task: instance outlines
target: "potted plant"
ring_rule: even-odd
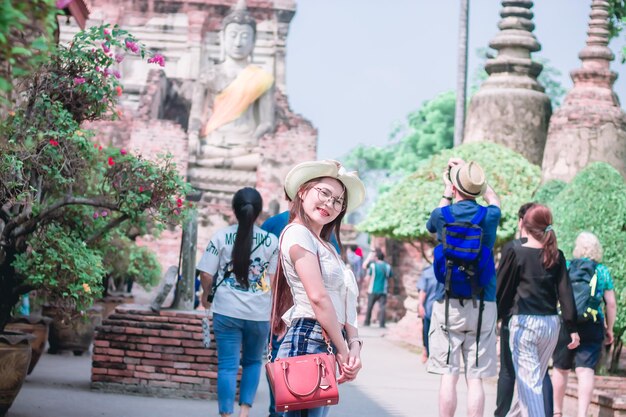
[[[168,155],[153,162],[122,149],[104,147],[92,141],[93,132],[80,126],[85,122],[118,116],[116,100],[122,93],[117,66],[127,53],[147,58],[142,45],[126,31],[106,25],[78,33],[69,45],[55,47],[38,37],[18,48],[0,48],[0,102],[8,110],[0,115],[0,334],[4,333],[13,307],[22,295],[36,289],[51,303],[59,305],[72,312],[84,312],[102,292],[103,267],[101,241],[110,232],[127,223],[143,223],[147,218],[156,225],[179,223],[184,215],[182,196],[187,195],[188,187]],[[39,27],[55,21],[55,13],[50,1],[34,1],[36,7],[49,8],[39,16],[41,25],[21,25]],[[15,52],[46,57],[39,66],[22,65]],[[21,28],[0,26],[0,32],[11,45],[11,35],[22,40]],[[150,56],[148,62],[164,65],[163,56]],[[17,85],[19,101],[12,98],[10,92]],[[52,31],[44,30],[50,40]]]

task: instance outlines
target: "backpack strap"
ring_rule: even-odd
[[[483,220],[485,217],[487,212],[487,208],[483,206],[479,205],[478,206],[478,210],[473,219],[472,217],[471,223],[475,225],[479,225]]]
[[[441,208],[441,212],[443,216],[446,223],[451,223],[455,222],[454,216],[452,215],[451,211],[450,206],[445,206]]]

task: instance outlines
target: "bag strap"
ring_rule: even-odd
[[[450,206],[445,206],[441,208],[441,212],[447,224],[448,223],[454,223],[455,221],[455,219],[451,212]]]
[[[476,214],[472,220],[471,219],[471,223],[475,225],[479,225],[483,220],[486,215],[487,212],[487,208],[483,206],[479,205],[478,206],[478,210]]]
[[[272,357],[271,353],[272,349],[271,342],[274,336],[273,325],[276,316],[277,298],[277,291],[275,291],[275,286],[273,286],[272,293],[272,304],[270,320],[270,331],[268,343],[267,358],[269,362],[272,362]],[[279,239],[278,252],[278,264],[275,276],[277,280],[279,276],[280,271],[284,276],[284,268],[282,256],[282,249],[281,251],[283,237],[287,229],[295,223],[290,223],[285,228],[281,234]],[[328,353],[332,355],[333,351],[329,338],[322,326],[322,334],[327,346]],[[321,275],[323,273],[319,253],[319,249],[316,254]]]

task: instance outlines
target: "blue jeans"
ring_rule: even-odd
[[[322,329],[319,323],[315,319],[301,318],[293,321],[291,326],[288,330],[280,346],[277,356],[280,358],[327,352],[327,346],[322,335]],[[327,417],[330,410],[329,406],[302,410],[285,412],[283,417]]]
[[[217,346],[218,364],[218,376],[217,389],[219,413],[224,414],[233,414],[237,383],[237,374],[240,363],[243,368],[240,389],[239,405],[252,406],[259,382],[264,350],[268,339],[269,327],[269,321],[257,321],[238,319],[214,313],[213,320],[214,332]]]
[[[431,320],[430,316],[429,318],[425,317],[421,320],[423,320],[423,345],[426,351],[427,357],[429,354],[429,332]]]

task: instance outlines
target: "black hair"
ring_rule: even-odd
[[[525,215],[528,210],[538,204],[534,202],[528,202],[530,203],[526,203],[521,206],[520,207],[518,211],[518,219],[523,219]]]
[[[376,255],[378,260],[384,260],[385,256],[383,252],[380,249],[376,249]]]
[[[249,283],[248,279],[252,246],[254,224],[262,209],[263,204],[261,195],[256,189],[249,187],[245,187],[236,192],[232,201],[232,207],[238,222],[237,232],[232,252],[232,258],[233,272],[239,285],[245,288],[249,288]]]

